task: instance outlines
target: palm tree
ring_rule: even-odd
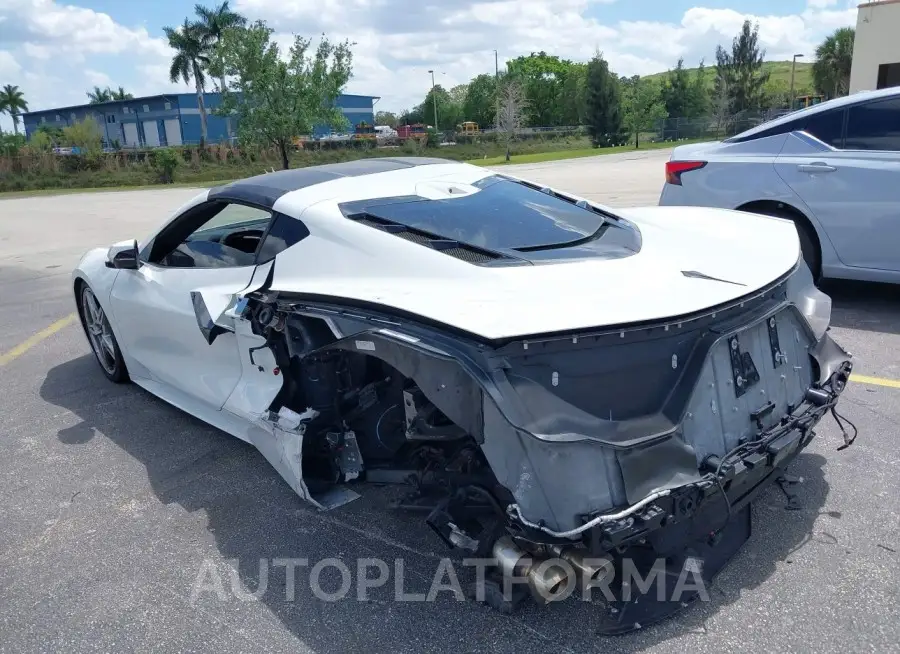
[[[191,24],[186,18],[184,24],[178,28],[164,27],[163,30],[168,40],[168,45],[176,51],[170,66],[170,81],[175,82],[182,80],[188,85],[192,79],[195,86],[201,119],[201,146],[206,143],[207,135],[207,117],[204,99],[206,76],[204,70],[209,64],[208,48],[200,28],[197,24]]]
[[[118,101],[130,100],[134,98],[133,94],[126,92],[122,86],[119,86],[117,90],[107,89],[111,100]]]
[[[837,97],[848,93],[853,52],[855,29],[848,27],[838,29],[824,40],[816,49],[816,61],[813,66],[813,79],[817,91],[830,98]]]
[[[246,23],[246,18],[230,9],[228,0],[224,0],[220,6],[210,9],[199,4],[195,5],[195,12],[199,18],[197,25],[202,35],[203,41],[207,48],[213,48],[219,41],[226,30],[238,27],[243,27]],[[218,79],[219,92],[225,94],[225,82],[224,75]],[[228,135],[231,136],[231,122],[230,117],[226,117],[226,127]]]
[[[108,102],[112,99],[110,89],[102,89],[96,85],[93,90],[85,93],[89,99],[89,104],[96,104]]]
[[[18,135],[18,128],[19,114],[28,110],[28,106],[23,94],[16,85],[7,84],[0,91],[0,113],[7,113],[11,116],[14,126],[15,134]]]

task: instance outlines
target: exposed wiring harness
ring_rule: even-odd
[[[854,423],[844,416],[838,413],[834,405],[832,405],[830,409],[831,414],[841,430],[844,440],[844,444],[838,447],[837,452],[845,449],[854,443],[858,434],[858,430]],[[852,429],[852,436],[849,435],[845,428],[845,424]]]
[[[604,523],[620,520],[631,515],[650,503],[671,493],[671,489],[661,489],[653,492],[645,498],[621,511],[613,514],[602,514],[583,524],[573,529],[565,531],[556,531],[548,528],[543,525],[531,522],[523,517],[517,503],[510,504],[507,508],[507,512],[525,526],[542,531],[552,536],[560,538],[571,538],[579,535],[587,530]]]

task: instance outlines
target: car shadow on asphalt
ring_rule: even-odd
[[[257,600],[291,635],[313,651],[475,652],[584,651],[640,651],[689,633],[706,634],[718,611],[730,611],[731,624],[753,619],[752,591],[767,582],[810,538],[829,491],[822,469],[826,459],[815,453],[801,453],[790,470],[805,479],[798,491],[800,510],[789,511],[778,487],[769,488],[754,505],[752,537],[710,587],[710,602],[697,602],[671,619],[621,637],[598,636],[603,604],[573,599],[543,607],[529,603],[509,617],[471,601],[456,601],[449,592],[440,592],[434,601],[396,601],[397,559],[403,560],[403,590],[407,593],[427,593],[447,552],[419,515],[392,512],[382,504],[396,490],[388,487],[365,489],[363,498],[326,513],[317,512],[297,498],[255,449],[190,417],[132,385],[117,386],[107,383],[90,354],[50,369],[39,391],[43,400],[74,413],[82,422],[59,431],[58,440],[74,448],[97,438],[107,439],[143,465],[154,495],[161,505],[179,504],[187,513],[205,512],[206,523],[190,522],[190,541],[204,540],[204,528],[210,535],[222,560],[236,559],[242,588],[253,592],[265,577],[265,590]],[[340,559],[352,572],[352,587],[340,601],[318,600],[310,590],[308,568],[298,570],[293,602],[283,566],[260,568],[259,559],[306,558],[310,566],[331,556]],[[169,572],[180,596],[190,596],[204,555],[172,525],[150,525],[157,547],[171,547]],[[239,612],[252,609],[231,597],[219,598],[211,592],[198,595],[193,609],[245,627],[270,621],[248,621]],[[366,601],[358,601],[357,558],[381,558],[389,564],[390,579],[384,586],[368,591]],[[335,593],[341,582],[337,568],[328,568],[320,578],[324,590]],[[472,578],[468,569],[458,568],[461,586]],[[141,555],[128,564],[141,566]],[[142,565],[157,565],[145,557]],[[751,606],[742,608],[750,593]]]
[[[835,327],[884,333],[900,334],[900,285],[828,280],[821,284],[821,290],[831,296],[833,303],[831,325]]]

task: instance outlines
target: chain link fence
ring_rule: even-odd
[[[652,139],[654,141],[674,141],[703,139],[718,140],[741,132],[788,113],[787,109],[775,109],[764,111],[744,111],[727,115],[711,115],[693,118],[673,117],[657,121]]]

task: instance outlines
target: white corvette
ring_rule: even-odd
[[[325,510],[355,499],[365,482],[410,484],[410,495],[398,504],[426,510],[426,522],[450,545],[495,561],[485,586],[496,589],[502,575],[520,575],[538,600],[557,599],[577,580],[616,584],[622,560],[661,556],[674,570],[691,555],[710,578],[749,535],[749,503],[813,437],[814,424],[834,407],[851,371],[850,356],[829,338],[830,299],[815,288],[791,221],[716,209],[654,207],[615,212],[572,196],[478,167],[436,159],[382,158],[266,174],[202,192],[149,238],[90,251],[74,270],[74,294],[86,335],[107,378],[131,382],[259,449],[297,494]],[[667,615],[684,602],[639,602],[620,601],[603,630],[622,631]],[[490,602],[506,609],[515,598],[487,594]]]

